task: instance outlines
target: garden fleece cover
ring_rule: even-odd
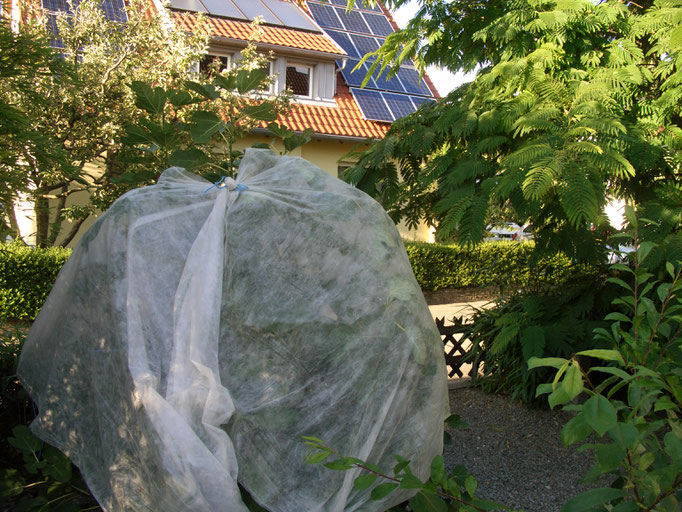
[[[27,339],[20,361],[19,376],[40,409],[32,428],[39,437],[63,450],[80,468],[90,489],[106,511],[211,512],[245,511],[237,481],[270,511],[379,511],[406,499],[416,491],[399,491],[380,502],[370,501],[370,489],[358,491],[352,485],[361,470],[331,471],[320,464],[306,465],[303,435],[318,436],[343,455],[369,460],[392,474],[396,453],[408,458],[416,475],[427,478],[432,457],[441,453],[447,393],[443,347],[394,224],[376,201],[304,160],[253,148],[243,157],[236,180],[226,179],[220,187],[179,168],[166,169],[157,184],[126,193],[89,229],[62,270]]]

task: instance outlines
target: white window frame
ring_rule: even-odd
[[[278,78],[274,71],[274,61],[268,58],[268,65],[267,76],[273,79],[269,86],[267,90],[263,90],[263,92],[272,95],[274,95],[277,88],[277,84]]]
[[[216,58],[214,57],[223,58],[227,58],[227,63],[225,69],[229,69],[233,66],[234,62],[232,53],[223,52],[218,50],[209,49],[203,56],[202,60],[209,58]],[[194,65],[194,71],[198,74],[201,69],[201,60]]]
[[[304,67],[309,69],[309,76],[308,95],[293,94],[297,98],[311,99],[314,97],[315,87],[314,81],[315,77],[315,65],[303,62],[295,61],[291,61],[287,60],[285,68],[284,84],[284,88],[287,89],[286,72],[289,67],[297,68],[298,67]]]

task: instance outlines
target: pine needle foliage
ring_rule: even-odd
[[[488,210],[511,204],[516,219],[533,225],[538,242],[537,247],[549,251],[561,250],[579,259],[599,260],[603,238],[593,227],[604,223],[604,208],[611,198],[621,198],[640,206],[657,199],[663,182],[671,190],[680,190],[680,164],[682,85],[682,0],[661,0],[625,3],[615,0],[518,0],[504,1],[448,0],[420,1],[420,9],[405,30],[392,34],[374,55],[380,68],[390,74],[407,58],[422,66],[436,64],[454,71],[478,70],[475,80],[460,87],[438,102],[394,123],[385,139],[374,144],[348,173],[351,181],[378,198],[396,220],[423,221],[438,226],[440,237],[475,244],[482,238]],[[401,7],[407,0],[388,0],[391,8]],[[667,235],[679,238],[679,223]],[[400,163],[398,167],[385,164],[390,158]]]

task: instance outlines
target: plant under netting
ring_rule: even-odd
[[[395,226],[376,201],[299,158],[278,156],[268,150],[247,150],[235,181],[229,178],[216,185],[177,168],[166,170],[158,184],[124,194],[89,230],[64,267],[27,340],[18,373],[40,409],[32,431],[64,452],[78,465],[94,495],[106,510],[144,510],[185,511],[244,510],[237,482],[269,510],[383,510],[413,495],[415,490],[402,490],[379,502],[370,501],[372,489],[354,488],[355,471],[330,475],[324,468],[303,464],[307,449],[300,436],[319,436],[359,458],[388,462],[396,452],[410,458],[415,475],[427,477],[433,457],[441,452],[447,393],[442,345]]]

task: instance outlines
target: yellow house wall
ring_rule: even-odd
[[[299,156],[316,165],[334,177],[338,177],[338,166],[343,163],[348,164],[353,160],[343,159],[345,155],[356,147],[357,142],[337,141],[326,139],[313,140],[288,154],[292,156]],[[422,223],[415,229],[410,229],[402,222],[397,225],[399,233],[403,239],[411,241],[434,242],[435,238],[433,229]],[[262,136],[251,136],[240,141],[236,148],[242,150],[251,146],[256,142],[271,144],[275,138]],[[283,147],[280,141],[276,140],[273,146],[276,151],[283,152]]]
[[[342,158],[356,146],[355,142],[324,139],[316,139],[292,151],[289,155],[301,157],[316,165],[334,177],[338,177],[338,166],[343,163],[348,164],[352,161]],[[36,227],[32,209],[29,202],[18,206],[22,235],[28,244],[34,244]],[[402,222],[397,228],[404,239],[412,241],[433,241],[433,236],[428,226],[422,224],[416,229],[408,229]],[[235,149],[243,150],[258,142],[272,144],[275,151],[283,153],[284,149],[281,142],[276,139],[262,135],[253,135],[239,141],[235,146]],[[66,206],[87,204],[88,192],[79,192],[70,196]],[[78,235],[68,246],[73,247],[80,237],[96,220],[96,216],[92,216],[85,221]],[[72,222],[64,221],[57,241],[58,245],[67,235],[70,231]],[[98,173],[96,166],[88,165],[86,170],[93,175]]]

